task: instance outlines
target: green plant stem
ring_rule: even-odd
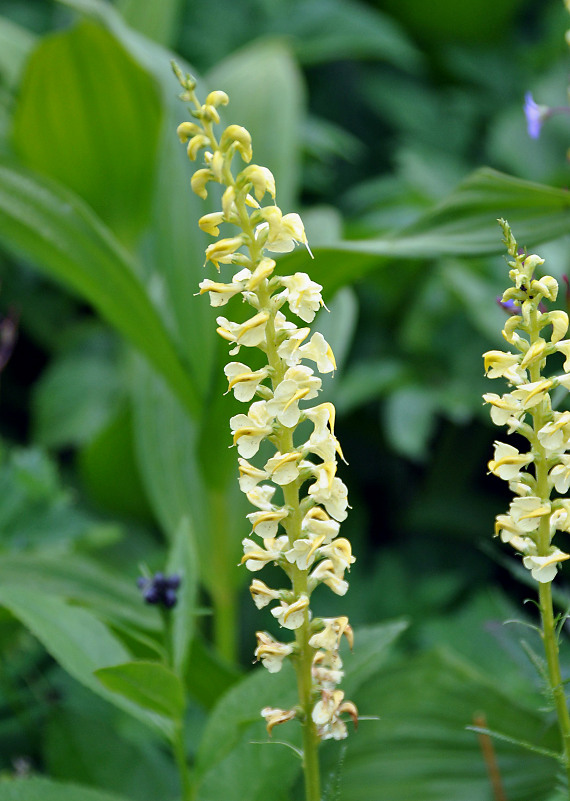
[[[192,801],[194,793],[185,751],[184,742],[184,730],[183,721],[177,727],[172,744],[179,775],[181,790],[181,801]]]
[[[563,753],[568,784],[568,795],[570,799],[570,717],[560,669],[558,644],[554,620],[551,587],[551,583],[540,583],[539,588],[539,597],[542,625],[542,637],[546,656],[549,682],[558,718],[558,724],[562,741]]]

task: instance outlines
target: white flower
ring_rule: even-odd
[[[257,632],[256,634],[258,645],[255,651],[255,657],[262,662],[263,666],[271,673],[275,673],[281,670],[284,658],[290,655],[294,650],[294,646],[290,644],[281,643],[265,632]]]
[[[353,632],[347,616],[333,618],[326,618],[322,619],[324,626],[323,630],[313,635],[308,643],[314,648],[320,648],[330,652],[338,650],[343,633],[346,637],[351,649],[353,646]]]
[[[304,536],[307,537],[323,538],[323,542],[328,543],[339,534],[340,524],[335,520],[331,519],[321,507],[315,506],[307,512],[303,519],[301,529]]]
[[[238,362],[230,362],[224,368],[224,372],[229,382],[228,389],[233,391],[237,400],[244,402],[249,402],[254,396],[261,382],[267,377],[268,373],[267,367],[253,372],[246,364]]]
[[[266,485],[256,486],[247,493],[247,498],[251,504],[262,510],[269,511],[278,508],[272,504],[271,500],[276,490],[276,488],[268,484]]]
[[[308,441],[303,445],[303,449],[315,454],[321,458],[326,462],[333,462],[336,458],[336,454],[343,458],[342,450],[338,441],[334,435],[335,409],[333,404],[327,402],[314,407],[305,411],[305,416],[313,422],[314,429]]]
[[[345,595],[348,589],[348,582],[338,576],[334,568],[334,563],[329,559],[325,559],[316,566],[310,575],[310,579],[312,583],[324,583],[336,594],[341,596]]]
[[[552,468],[549,474],[551,480],[557,492],[564,496],[570,488],[570,456],[561,454],[559,463]]]
[[[285,426],[289,428],[295,427],[299,421],[300,413],[298,402],[303,399],[311,399],[316,397],[321,386],[321,379],[315,376],[312,370],[307,367],[296,366],[288,369],[285,374],[283,379],[275,389],[273,398],[268,403],[268,410]]]
[[[293,213],[283,215],[278,206],[264,206],[260,211],[260,216],[265,220],[256,227],[255,238],[262,243],[264,248],[272,252],[289,252],[293,250],[296,244],[304,244],[311,255],[303,224],[299,214]]]
[[[534,579],[540,583],[547,583],[553,580],[557,572],[559,562],[570,558],[570,555],[563,552],[553,547],[549,556],[528,555],[523,557],[523,563],[526,568],[530,570]]]
[[[559,413],[554,411],[554,420],[547,423],[538,431],[537,435],[540,442],[546,451],[548,455],[559,453],[565,450],[570,432],[570,412]]]
[[[284,508],[278,508],[270,511],[260,511],[247,514],[248,519],[252,525],[253,532],[265,540],[275,538],[277,534],[279,523],[287,517],[289,512]]]
[[[280,277],[280,283],[286,287],[285,297],[286,297],[290,310],[304,321],[308,323],[312,322],[316,313],[324,304],[321,295],[322,286],[311,280],[307,273],[295,273],[293,276]]]
[[[338,538],[329,544],[319,548],[319,554],[329,557],[333,565],[333,570],[337,576],[342,577],[346,569],[350,570],[350,565],[356,561],[355,557],[352,555],[350,542],[345,538]]]
[[[516,385],[526,381],[526,370],[520,367],[521,356],[518,354],[507,353],[500,351],[493,350],[483,354],[484,360],[484,367],[488,378],[504,377],[511,383]]]
[[[294,709],[285,710],[280,708],[266,707],[261,710],[261,716],[265,719],[267,731],[270,737],[271,736],[273,728],[277,725],[284,723],[295,718],[297,714],[297,710],[293,708]]]
[[[263,439],[272,433],[274,417],[269,411],[265,401],[256,401],[250,407],[248,415],[240,414],[233,416],[230,420],[230,426],[232,431],[234,444],[236,444],[240,456],[247,459],[256,454]]]
[[[308,343],[302,346],[298,349],[298,353],[302,358],[314,361],[317,365],[319,372],[324,373],[333,372],[336,368],[336,364],[332,350],[330,346],[320,332],[316,332]]]
[[[539,497],[533,496],[528,496],[514,499],[510,506],[510,514],[515,524],[525,532],[535,531],[539,527],[541,518],[545,515],[550,514],[551,508],[549,501],[544,503]]]
[[[308,490],[309,494],[317,504],[322,504],[330,515],[341,523],[347,516],[348,499],[347,497],[348,493],[347,489],[343,482],[336,476],[330,483],[319,480],[310,486]]]
[[[310,328],[297,329],[294,325],[287,338],[279,346],[277,351],[280,358],[290,367],[296,366],[300,362],[302,357],[299,353],[299,349],[301,345],[310,333]]]
[[[299,463],[302,455],[296,451],[282,455],[278,450],[265,464],[265,469],[272,479],[276,484],[285,486],[296,480],[299,475]]]
[[[324,537],[310,539],[298,538],[290,549],[283,554],[290,563],[295,563],[300,570],[306,571],[315,561],[317,550],[324,540]]]
[[[245,564],[246,568],[252,572],[257,572],[270,562],[276,561],[279,559],[284,548],[288,543],[287,537],[281,537],[276,539],[264,541],[264,548],[248,538],[242,540],[244,555],[241,560],[240,564]]]
[[[260,312],[242,324],[235,323],[226,319],[225,317],[218,317],[217,320],[218,325],[217,332],[223,338],[230,342],[236,343],[236,347],[230,350],[230,354],[235,355],[239,350],[240,346],[254,347],[258,346],[265,341],[266,333],[266,324],[270,315],[266,312]]]
[[[241,491],[245,493],[248,493],[256,487],[260,482],[269,478],[267,472],[256,467],[243,458],[239,457],[238,460],[240,477],[239,475],[239,483]]]
[[[282,600],[279,606],[272,609],[271,613],[278,621],[281,626],[288,629],[293,630],[300,628],[303,624],[305,616],[305,611],[309,606],[309,598],[303,593],[297,600],[290,604]]]
[[[261,609],[268,605],[272,600],[278,600],[280,596],[280,592],[271,589],[263,582],[255,578],[250,585],[250,591],[253,600],[257,608]]]
[[[516,479],[519,475],[521,467],[528,465],[533,459],[532,454],[520,454],[518,450],[510,445],[496,441],[494,444],[495,449],[494,460],[489,461],[488,465],[490,472],[505,480],[510,481]]]

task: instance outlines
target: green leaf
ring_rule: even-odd
[[[416,385],[406,385],[394,390],[388,397],[383,411],[384,425],[384,430],[390,444],[397,452],[415,460],[422,460],[427,456],[429,441],[435,427],[435,415],[437,408],[437,401],[434,395],[427,388]]]
[[[33,439],[42,446],[56,448],[83,445],[99,432],[117,410],[121,399],[122,386],[117,356],[111,348],[101,347],[101,342],[106,343],[110,338],[109,330],[98,324],[97,329],[81,339],[76,345],[52,359],[34,386],[33,404],[34,414]]]
[[[350,0],[335,0],[307,2],[302,0],[295,10],[287,6],[282,24],[278,27],[281,33],[293,32],[295,36],[296,51],[302,63],[310,65],[339,60],[361,58],[385,60],[407,71],[417,71],[422,63],[421,55],[394,19],[378,10]]]
[[[222,89],[230,96],[230,104],[223,119],[245,126],[252,136],[254,161],[270,169],[275,176],[278,202],[284,212],[291,211],[295,204],[298,189],[300,164],[299,137],[300,123],[304,100],[304,92],[299,69],[291,54],[289,47],[282,41],[261,40],[229,56],[206,75],[207,84],[214,89]]]
[[[398,661],[379,671],[363,685],[354,699],[361,715],[378,715],[378,721],[362,721],[357,734],[346,741],[347,750],[341,774],[341,800],[346,801],[366,801],[378,797],[401,801],[420,798],[424,801],[482,801],[489,798],[489,778],[477,736],[465,728],[473,723],[474,716],[484,713],[489,727],[531,742],[550,750],[558,748],[558,736],[555,727],[546,725],[543,715],[508,697],[502,691],[500,676],[487,678],[449,652],[438,651]],[[511,744],[493,740],[506,797],[511,801],[535,801],[549,796],[556,786],[556,763],[541,755],[530,753]],[[323,775],[335,770],[339,757],[339,744],[330,744],[323,752]]]
[[[196,768],[199,779],[198,801],[212,801],[223,797],[225,801],[238,801],[246,797],[252,801],[260,801],[291,785],[300,770],[299,760],[291,750],[282,746],[270,745],[260,711],[265,705],[289,708],[297,702],[295,679],[291,665],[287,663],[278,675],[270,674],[264,669],[257,669],[228,691],[221,699],[211,715],[198,752]],[[390,647],[406,626],[402,620],[359,630],[355,633],[355,649],[353,654],[343,653],[344,666],[347,674],[344,684],[349,696],[376,671],[388,654]],[[290,724],[279,731],[279,738],[296,746],[300,744],[300,727]]]
[[[32,586],[40,592],[86,606],[103,619],[119,627],[135,627],[147,632],[158,632],[162,626],[156,610],[144,604],[134,582],[112,572],[87,558],[74,554],[68,554],[63,560],[60,554],[53,556],[45,556],[34,554],[15,554],[5,553],[0,560],[0,586]]]
[[[18,256],[24,255],[47,274],[61,281],[92,304],[102,316],[143,353],[165,378],[191,414],[198,415],[201,406],[196,389],[147,293],[135,274],[135,267],[131,259],[110,232],[81,200],[66,189],[21,168],[0,161],[0,240]]]
[[[310,269],[311,278],[323,284],[331,291],[346,283],[359,279],[372,270],[385,266],[395,259],[425,259],[451,255],[474,256],[504,252],[504,247],[496,219],[502,217],[508,219],[520,244],[529,248],[564,235],[570,231],[570,197],[566,191],[519,179],[488,168],[482,168],[470,175],[444,200],[409,227],[385,236],[364,240],[339,242],[327,247],[315,247],[315,260]],[[282,259],[287,273],[308,268],[309,257],[300,247]]]
[[[188,519],[195,534],[202,580],[208,588],[218,587],[232,590],[247,578],[245,572],[237,569],[243,532],[243,518],[238,512],[243,501],[236,478],[237,470],[231,477],[227,488],[213,490],[206,485],[196,457],[197,441],[196,425],[188,417],[163,381],[141,359],[135,359],[132,372],[132,386],[135,414],[135,430],[137,453],[143,479],[158,519],[170,538],[174,538],[182,520]],[[206,408],[204,425],[214,425]]]
[[[69,30],[44,37],[29,60],[15,112],[13,136],[16,152],[27,166],[62,183],[85,200],[122,241],[132,245],[149,219],[154,167],[161,116],[159,97],[154,81],[125,51],[113,36],[99,25],[86,21]]]
[[[175,723],[180,721],[184,711],[185,704],[184,691],[181,683],[177,676],[169,669],[160,663],[154,662],[136,661],[95,670],[95,675],[107,689],[127,699],[142,708],[171,719]]]
[[[60,599],[32,589],[8,585],[0,587],[0,605],[4,606],[27,627],[46,649],[72,677],[105,699],[125,710],[167,737],[172,737],[172,724],[170,720],[140,707],[129,700],[105,688],[94,674],[99,668],[122,664],[130,660],[130,655],[120,641],[91,613],[84,609],[71,606]]]
[[[181,585],[177,593],[177,604],[170,612],[172,624],[172,647],[173,669],[178,676],[184,676],[187,666],[191,643],[194,635],[199,573],[198,557],[194,534],[189,518],[183,518],[175,535],[169,555],[166,570],[168,575],[177,574],[181,576]]]
[[[29,31],[6,17],[0,17],[0,74],[1,82],[11,88],[15,88],[19,80],[21,71],[35,43],[35,36]]]
[[[127,23],[132,27],[145,35],[150,39],[165,45],[170,45],[176,36],[184,4],[182,0],[163,0],[159,3],[154,0],[120,0],[118,7]]]
[[[13,780],[5,779],[0,781],[0,801],[128,801],[125,798],[112,794],[77,785],[61,782],[57,782],[41,778],[32,777],[23,779]]]

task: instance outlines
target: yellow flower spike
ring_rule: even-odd
[[[219,236],[219,230],[218,226],[225,221],[225,216],[223,212],[212,212],[214,213],[207,214],[201,217],[198,221],[199,226],[204,232],[214,236]]]
[[[220,145],[221,150],[226,152],[233,144],[240,154],[245,163],[250,163],[252,156],[252,145],[251,136],[248,130],[242,126],[233,124],[227,127],[221,136]]]
[[[210,181],[214,179],[214,177],[210,169],[198,169],[192,176],[191,181],[191,185],[193,192],[203,199],[206,199],[208,195],[206,188],[206,184]]]
[[[254,194],[257,200],[261,201],[267,192],[274,198],[276,194],[275,180],[273,174],[268,168],[254,164],[250,165],[240,172],[236,180],[236,184],[241,188],[248,184],[253,185]]]
[[[226,92],[220,90],[216,90],[209,93],[206,99],[206,106],[212,106],[215,108],[221,105],[228,105],[229,101],[229,97]]]
[[[209,145],[209,141],[208,137],[202,134],[200,134],[191,138],[188,143],[187,150],[187,154],[191,161],[195,161],[198,153],[201,149]]]
[[[203,132],[199,125],[188,121],[180,124],[177,129],[177,134],[179,138],[181,143],[184,144],[192,137],[199,134],[202,134]]]

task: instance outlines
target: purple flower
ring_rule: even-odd
[[[496,299],[499,306],[506,312],[511,315],[521,314],[521,310],[520,306],[516,304],[514,300],[510,299],[506,301],[501,300],[503,299],[499,295]]]
[[[177,601],[177,591],[181,582],[180,576],[175,574],[169,577],[165,576],[161,573],[157,573],[152,577],[140,577],[137,581],[137,585],[142,592],[145,602],[152,605],[158,605],[168,609],[174,607]]]
[[[534,101],[531,91],[525,94],[524,112],[527,120],[527,128],[529,136],[534,139],[539,138],[542,125],[548,114],[549,109],[547,106],[539,105]]]

